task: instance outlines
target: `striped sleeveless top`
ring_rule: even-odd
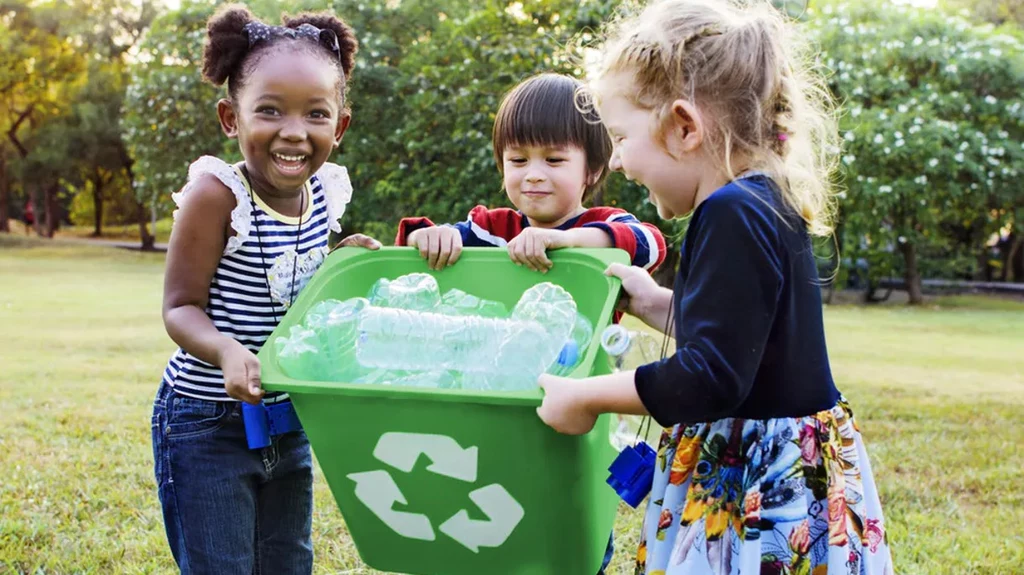
[[[237,340],[254,353],[258,353],[294,298],[317,270],[328,252],[327,244],[330,231],[341,232],[340,219],[351,196],[351,185],[344,167],[326,163],[305,185],[306,208],[301,218],[282,216],[249,191],[248,185],[239,169],[213,157],[202,157],[189,168],[189,184],[172,197],[179,206],[188,201],[189,188],[202,174],[211,173],[220,179],[236,196],[237,205],[232,212],[233,237],[229,239],[210,284],[206,313],[219,331]],[[218,401],[235,401],[226,394],[221,370],[179,348],[174,352],[164,371],[163,380],[180,394],[195,398]]]

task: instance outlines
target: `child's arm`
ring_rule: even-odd
[[[632,265],[652,272],[664,261],[666,253],[666,243],[663,234],[655,225],[642,222],[631,214],[621,209],[608,207],[595,207],[589,209],[585,215],[587,222],[582,224],[582,230],[593,231],[601,230],[611,243],[610,247],[616,247],[629,253]]]
[[[546,254],[546,250],[570,247],[617,248],[622,249],[630,255],[631,264],[651,272],[664,261],[666,248],[664,236],[656,226],[641,222],[629,213],[617,208],[595,207],[588,210],[579,218],[578,227],[566,230],[534,228],[527,228],[507,244],[511,259],[517,263],[545,273],[552,265]]]
[[[561,433],[577,435],[589,432],[593,427],[598,416],[603,413],[611,413],[647,415],[647,411],[640,399],[634,383],[635,371],[628,371],[578,380],[542,374],[537,384],[544,390],[544,399],[537,412],[544,423]]]
[[[759,369],[778,310],[784,274],[774,214],[744,189],[730,193],[717,193],[705,200],[690,225],[687,254],[689,272],[680,288],[676,353],[663,360],[639,367],[633,377],[634,392],[654,419],[664,427],[684,422],[709,421],[728,416],[748,398]],[[554,382],[555,387],[574,385],[579,386],[554,397],[550,408],[540,415],[568,429],[577,430],[590,418],[607,409],[630,409],[631,398],[624,388],[626,381],[617,379],[615,385],[591,387],[599,378]]]
[[[458,260],[463,246],[476,247],[506,247],[508,239],[513,238],[521,228],[519,213],[506,208],[490,209],[478,205],[471,210],[466,220],[456,223],[437,226],[426,217],[403,218],[400,222],[395,245],[417,247],[432,269],[440,269],[453,264]]]
[[[203,361],[221,368],[224,374],[225,387],[229,396],[252,403],[258,403],[263,394],[260,384],[260,367],[257,357],[236,340],[219,332],[205,311],[208,300],[209,287],[226,244],[230,227],[231,211],[238,204],[231,191],[214,176],[206,175],[194,182],[177,215],[167,254],[163,304],[163,319],[168,335],[185,351]]]

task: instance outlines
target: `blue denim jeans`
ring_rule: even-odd
[[[275,437],[269,447],[258,450],[248,450],[239,403],[206,401],[182,396],[162,383],[154,404],[152,427],[155,472],[168,542],[182,575],[256,575],[260,574],[309,575],[312,571],[313,554],[311,536],[313,488],[311,452],[305,434],[297,432]]]

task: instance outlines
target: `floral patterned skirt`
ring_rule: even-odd
[[[864,445],[850,409],[843,399],[833,408],[807,417],[760,420],[727,419],[666,429],[660,441],[656,471],[637,556],[637,574],[660,575],[837,575],[887,575],[893,572],[879,498]]]

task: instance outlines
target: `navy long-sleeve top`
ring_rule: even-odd
[[[834,406],[839,396],[830,371],[824,332],[819,277],[805,223],[786,206],[775,183],[765,175],[755,175],[732,182],[715,191],[695,209],[681,249],[681,259],[673,293],[677,347],[675,354],[659,362],[639,367],[634,378],[637,392],[648,412],[662,426],[712,421],[729,417],[756,419],[806,416]]]

